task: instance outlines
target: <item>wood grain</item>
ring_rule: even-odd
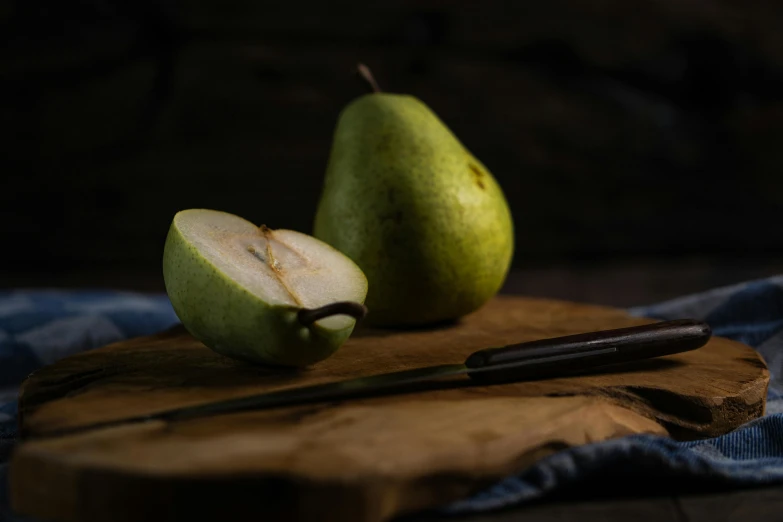
[[[97,430],[79,435],[33,440],[47,432],[256,392],[439,363],[460,362],[474,350],[509,343],[647,323],[615,309],[550,300],[499,297],[458,324],[418,331],[361,330],[332,358],[306,370],[281,374],[221,357],[180,331],[125,342],[65,359],[34,374],[23,386],[20,401],[20,423],[25,440],[14,454],[10,472],[12,503],[20,513],[55,521],[128,520],[185,520],[196,515],[236,519],[378,521],[459,498],[544,456],[567,447],[635,433],[669,434],[677,438],[697,438],[722,434],[763,413],[768,377],[766,366],[751,347],[716,337],[700,350],[626,366],[616,372],[493,386],[451,383],[442,388],[343,402],[228,415],[173,424],[154,422]]]

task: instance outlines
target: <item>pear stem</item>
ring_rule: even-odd
[[[367,313],[367,309],[363,304],[350,301],[342,301],[329,304],[318,308],[310,309],[303,309],[299,311],[297,316],[300,323],[304,326],[310,326],[315,322],[326,317],[337,315],[347,315],[353,317],[358,321],[364,318]]]
[[[359,63],[357,66],[357,71],[360,77],[365,81],[371,92],[379,93],[382,92],[375,79],[370,69],[364,63]]]

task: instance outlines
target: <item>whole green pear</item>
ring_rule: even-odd
[[[480,308],[499,291],[508,273],[514,250],[513,220],[505,196],[492,174],[459,140],[427,105],[412,95],[372,92],[353,100],[340,113],[334,134],[321,196],[316,211],[313,235],[350,257],[366,275],[369,285],[366,303],[369,311],[366,322],[378,326],[413,326],[455,320]]]
[[[217,353],[248,362],[279,366],[307,366],[331,356],[350,336],[356,323],[366,312],[363,302],[367,292],[367,280],[355,263],[334,248],[311,236],[292,230],[273,230],[265,226],[258,226],[236,215],[209,209],[189,209],[178,212],[172,220],[163,250],[163,274],[166,290],[174,310],[185,328],[196,338]]]

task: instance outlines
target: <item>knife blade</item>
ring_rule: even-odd
[[[481,384],[497,384],[516,381],[555,377],[613,366],[621,363],[641,360],[690,351],[704,346],[712,336],[710,328],[706,323],[688,319],[681,319],[630,327],[528,341],[507,346],[483,349],[473,353],[461,364],[445,364],[361,377],[315,385],[290,388],[242,397],[155,412],[148,414],[59,430],[42,434],[34,438],[60,436],[109,427],[158,420],[173,422],[208,416],[220,415],[250,410],[258,410],[309,403],[370,396],[419,383],[431,383],[447,378],[467,376],[466,382],[474,381]]]

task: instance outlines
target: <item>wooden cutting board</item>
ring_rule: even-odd
[[[562,448],[638,433],[651,433],[689,439],[723,434],[764,413],[768,374],[765,364],[751,347],[717,337],[697,351],[632,364],[615,373],[487,386],[451,383],[441,388],[352,401],[234,414],[170,424],[158,421],[103,429],[71,436],[34,439],[50,431],[264,391],[434,364],[462,362],[469,353],[482,348],[537,339],[649,323],[616,309],[567,302],[500,296],[479,311],[453,326],[412,331],[359,330],[335,356],[307,370],[279,373],[220,357],[179,329],[159,335],[127,341],[68,358],[36,372],[24,384],[20,399],[20,424],[25,440],[13,455],[10,468],[11,503],[19,513],[53,521],[146,521],[207,519],[239,521],[381,521],[406,512],[439,506],[465,496]]]

